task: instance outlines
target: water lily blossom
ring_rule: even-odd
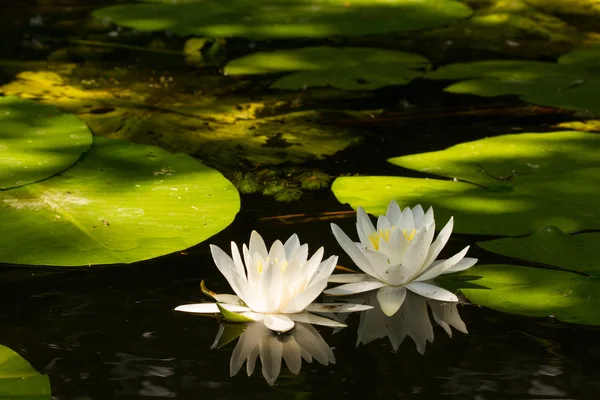
[[[322,262],[324,251],[322,247],[308,260],[308,245],[301,245],[297,235],[293,235],[284,243],[278,240],[274,242],[269,251],[260,235],[254,230],[251,235],[249,246],[243,245],[243,260],[237,245],[231,242],[231,257],[214,244],[210,246],[214,262],[230,284],[235,294],[216,294],[207,290],[203,286],[203,291],[215,299],[217,303],[204,303],[179,306],[174,310],[195,313],[221,313],[225,319],[238,322],[263,321],[266,327],[276,332],[285,332],[294,328],[294,322],[298,322],[337,327],[345,327],[342,323],[311,313],[316,312],[325,313],[363,311],[373,307],[368,306],[342,303],[338,304],[318,304],[312,303],[324,290],[337,262],[338,256],[332,256]]]
[[[354,242],[335,224],[331,225],[333,233],[340,245],[364,274],[340,274],[332,275],[328,282],[344,283],[346,284],[324,291],[328,295],[348,295],[378,289],[377,298],[385,315],[392,316],[399,310],[406,296],[407,290],[430,299],[448,302],[458,302],[458,296],[430,282],[440,275],[465,270],[473,266],[478,259],[465,257],[469,246],[450,258],[443,260],[435,260],[450,237],[453,227],[453,217],[449,220],[433,242],[435,223],[432,207],[425,213],[420,205],[402,210],[395,201],[391,201],[385,215],[379,216],[376,229],[362,206],[357,209],[357,229],[360,242]]]

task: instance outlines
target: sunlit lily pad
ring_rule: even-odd
[[[332,190],[340,202],[350,204],[354,209],[362,205],[370,214],[379,215],[384,213],[390,200],[394,199],[403,207],[418,204],[434,206],[437,218],[443,221],[454,215],[456,232],[477,234],[520,235],[527,234],[545,226],[555,226],[568,233],[584,229],[600,229],[600,216],[597,211],[600,203],[600,135],[566,131],[549,133],[527,133],[494,137],[456,145],[446,150],[400,157],[389,159],[391,163],[414,170],[446,177],[451,180],[378,176],[356,177],[340,177],[334,182]]]
[[[61,113],[54,107],[43,105],[31,100],[26,100],[14,96],[0,97],[0,189],[6,189],[20,186],[47,178],[67,168],[79,159],[82,153],[89,149],[92,142],[92,135],[84,122],[75,116]]]
[[[569,235],[565,234],[555,227],[543,227],[529,236],[522,238],[505,238],[478,243],[479,246],[486,250],[507,256],[536,262],[571,270],[600,276],[600,257],[598,253],[600,246],[600,233],[594,232]]]
[[[598,279],[584,276],[574,273],[548,269],[527,267],[516,265],[480,265],[460,274],[474,278],[474,282],[487,288],[461,289],[471,302],[500,311],[510,313],[536,317],[553,317],[565,322],[592,325],[600,325],[600,314],[598,310],[600,306],[600,283]]]
[[[0,345],[0,399],[44,400],[50,400],[51,396],[50,382],[48,376],[39,374],[29,363],[10,348]]]
[[[94,15],[120,25],[144,31],[168,30],[178,34],[219,37],[281,38],[304,37],[354,36],[415,30],[444,25],[469,16],[472,11],[468,6],[452,0],[355,0],[350,2],[342,0],[264,0],[259,2],[251,0],[232,0],[225,2],[218,0],[200,0],[179,2],[150,0],[143,4],[116,5],[98,10]]]
[[[225,68],[225,72],[229,75],[248,75],[290,72],[292,73],[275,81],[270,87],[278,89],[301,89],[307,87],[330,86],[346,90],[367,90],[374,89],[388,85],[403,85],[424,74],[430,67],[429,60],[416,54],[373,48],[358,48],[330,47],[325,46],[256,53],[231,61]]]
[[[239,209],[239,196],[233,185],[218,172],[183,154],[173,155],[157,147],[132,144],[128,142],[97,137],[91,149],[77,164],[60,175],[35,184],[0,192],[0,212],[2,219],[0,226],[0,262],[16,264],[38,265],[75,266],[101,264],[128,263],[153,258],[190,247],[210,237],[230,224]]]

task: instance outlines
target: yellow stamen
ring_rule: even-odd
[[[412,229],[409,234],[405,228],[403,231],[404,236],[408,241],[412,241],[414,238],[416,234],[416,229]]]
[[[263,269],[263,265],[261,261],[258,261],[256,265],[257,269],[257,270],[259,274],[262,273]]]
[[[390,228],[388,228],[385,228],[371,234],[368,237],[370,241],[375,249],[375,250],[379,250],[379,245],[380,239],[383,239],[386,243],[389,241],[390,235]],[[392,229],[394,229],[394,227],[391,228]]]

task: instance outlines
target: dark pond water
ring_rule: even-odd
[[[235,341],[219,349],[210,349],[219,328],[217,320],[171,311],[178,305],[203,300],[198,285],[203,278],[216,292],[228,292],[227,283],[214,267],[206,242],[181,253],[129,266],[71,270],[3,267],[0,283],[0,343],[15,350],[41,372],[49,375],[54,399],[223,398],[300,398],[509,399],[597,399],[600,388],[600,348],[597,329],[568,325],[548,319],[534,319],[501,314],[467,304],[459,306],[460,315],[468,327],[469,335],[454,331],[451,339],[435,324],[435,340],[422,356],[408,337],[395,352],[386,338],[356,347],[358,315],[350,315],[348,328],[334,334],[327,327],[318,330],[335,354],[335,364],[304,363],[297,377],[284,368],[275,386],[269,386],[261,375],[259,366],[250,378],[243,368],[235,377],[229,377],[229,365]],[[305,164],[332,174],[396,174],[398,169],[384,162],[388,157],[446,148],[454,143],[516,131],[542,131],[563,117],[517,112],[523,104],[509,99],[489,101],[445,95],[437,85],[418,82],[402,88],[378,91],[372,99],[341,102],[340,107],[384,108],[391,112],[404,112],[403,117],[355,127],[365,139],[361,146],[349,148],[324,161]],[[208,241],[226,249],[230,241],[247,242],[251,229],[257,229],[268,242],[296,233],[314,249],[323,244],[328,254],[342,253],[329,231],[329,221],[308,218],[319,213],[351,210],[339,203],[331,193],[326,190],[304,194],[301,202],[281,203],[256,195],[242,196],[242,208],[233,224]],[[68,38],[88,37],[89,11],[107,2],[41,1],[16,3],[5,10],[2,20],[3,58],[15,60],[42,60]],[[111,54],[103,65],[128,65],[153,62],[160,66],[165,61],[161,56],[124,51]],[[441,256],[448,256],[474,240],[456,234]],[[485,263],[502,261],[474,248],[470,254]],[[287,222],[269,217],[303,213],[308,217]],[[346,231],[353,231],[352,215],[336,220]],[[140,39],[147,42],[150,36],[175,44],[179,39],[157,33]],[[473,58],[479,54],[459,49],[453,57]],[[169,60],[174,75],[188,67]],[[109,37],[110,29],[95,31],[95,35]],[[339,264],[351,266],[350,260],[343,254]],[[404,100],[414,107],[405,111],[402,105]],[[12,79],[9,73],[2,75],[3,82]],[[41,49],[36,43],[46,43],[50,48]],[[71,61],[86,63],[82,56]],[[473,115],[460,115],[475,110]]]

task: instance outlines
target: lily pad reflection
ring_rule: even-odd
[[[214,342],[212,348],[220,347],[234,340],[239,336],[238,342],[233,351],[230,363],[230,376],[236,375],[246,361],[246,369],[248,377],[253,374],[257,358],[260,357],[262,368],[262,375],[269,384],[273,385],[279,376],[283,359],[289,371],[296,375],[300,372],[302,360],[311,363],[314,359],[324,365],[335,364],[335,358],[331,348],[312,325],[304,323],[297,323],[292,331],[284,334],[277,334],[270,330],[261,322],[253,322],[240,329],[241,325],[237,324],[231,324],[221,325]]]

